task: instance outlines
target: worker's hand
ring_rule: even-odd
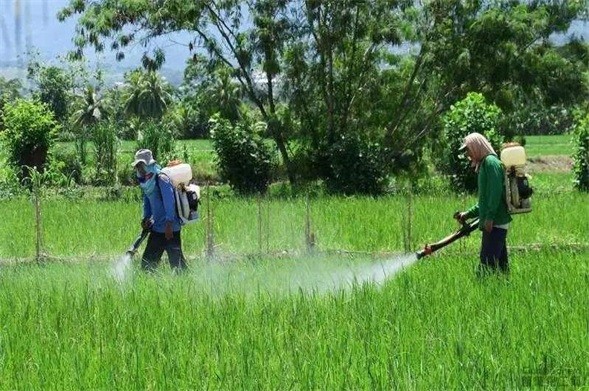
[[[146,218],[141,221],[141,226],[143,230],[146,230],[151,228],[152,222],[150,218]]]
[[[462,224],[464,224],[466,220],[466,212],[456,212],[453,217],[459,222]]]
[[[165,228],[165,237],[167,240],[171,240],[173,237],[173,233],[172,224],[171,222],[167,222]]]
[[[493,225],[493,221],[491,220],[486,220],[484,224],[484,228],[486,232],[490,233],[492,231]]]

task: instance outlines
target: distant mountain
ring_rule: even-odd
[[[57,12],[68,4],[70,0],[0,0],[0,75],[7,77],[26,77],[24,69],[29,60],[28,52],[38,52],[40,61],[59,64],[59,58],[74,48],[72,41],[75,28],[75,20],[71,18],[62,23],[56,19]],[[159,39],[154,43],[166,52],[166,60],[162,73],[170,83],[177,85],[182,82],[185,63],[190,55],[187,45],[191,38],[191,34],[183,33]],[[139,66],[141,57],[146,48],[138,44],[127,49],[125,59],[120,62],[115,61],[114,53],[107,50],[98,56],[89,48],[86,53],[90,64],[88,68],[93,69],[98,65],[105,70],[107,83],[121,81],[124,73]],[[589,41],[589,22],[575,21],[567,33],[552,36],[555,42],[563,43],[570,34]]]

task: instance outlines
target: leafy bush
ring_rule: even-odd
[[[330,164],[331,172],[326,179],[326,185],[329,192],[348,195],[357,194],[379,195],[385,192],[387,181],[387,174],[386,167],[388,167],[384,160],[384,154],[379,144],[371,143],[357,135],[343,136],[329,148]]]
[[[208,118],[204,118],[203,113],[190,102],[182,101],[167,111],[163,119],[173,130],[173,134],[179,139],[184,139],[207,138],[209,134],[208,125]]]
[[[444,150],[442,154],[442,166],[445,172],[449,174],[455,191],[461,191],[474,192],[477,187],[477,179],[476,175],[470,166],[470,162],[458,151],[466,135],[475,132],[482,134],[488,139],[498,154],[503,138],[497,131],[500,121],[502,112],[496,105],[488,103],[481,93],[469,93],[466,98],[452,106],[450,110],[443,116],[443,140]]]
[[[174,148],[175,140],[171,130],[169,127],[160,122],[149,121],[145,123],[139,131],[137,145],[137,149],[147,148],[151,150],[155,159],[163,165],[168,161],[173,159]]]
[[[573,164],[574,182],[575,188],[584,191],[589,191],[589,111],[583,115],[579,115],[573,130],[575,150],[573,157]]]
[[[35,167],[42,172],[45,168],[48,150],[54,143],[59,127],[50,109],[44,104],[34,100],[19,99],[5,105],[3,113],[3,120],[5,128],[2,136],[6,144],[8,162],[19,172],[23,166]],[[29,176],[28,169],[20,174],[21,179]]]
[[[239,194],[246,195],[266,192],[271,179],[272,155],[270,148],[265,143],[261,135],[266,126],[263,122],[252,125],[248,123],[240,123],[233,125],[216,114],[211,120],[211,136],[214,148],[217,154],[217,165],[221,178],[229,183],[232,188]]]
[[[83,168],[81,160],[76,151],[60,150],[55,150],[51,155],[49,160],[50,170],[56,171],[69,178],[77,184],[82,184],[82,176]]]

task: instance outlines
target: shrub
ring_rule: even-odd
[[[341,136],[340,139],[329,148],[330,173],[326,179],[326,185],[329,192],[348,195],[355,194],[380,195],[385,191],[387,183],[387,173],[384,158],[385,154],[379,144],[372,143],[357,135],[349,135],[347,136]]]
[[[239,194],[247,195],[266,192],[271,179],[272,155],[270,148],[266,145],[261,135],[266,126],[263,122],[252,125],[246,122],[233,125],[216,114],[211,120],[211,136],[217,156],[216,161],[220,176],[225,181]]]
[[[57,172],[70,179],[77,184],[82,184],[82,176],[83,166],[77,152],[65,150],[55,150],[51,155],[49,161],[49,169],[55,172]]]
[[[572,157],[573,159],[574,187],[583,191],[589,191],[589,111],[583,115],[579,115],[573,130],[575,151]]]
[[[143,125],[139,131],[139,134],[137,144],[137,149],[147,148],[151,150],[155,159],[163,165],[168,161],[173,159],[175,139],[170,128],[161,122],[149,121]]]
[[[474,192],[477,187],[477,178],[471,167],[469,162],[459,150],[465,136],[473,132],[477,132],[484,135],[490,142],[498,154],[503,138],[497,131],[500,121],[502,112],[496,105],[487,103],[483,95],[479,93],[469,93],[466,98],[452,106],[450,110],[443,116],[443,141],[444,149],[442,163],[445,172],[449,174],[455,191],[461,191]]]
[[[5,128],[3,135],[7,148],[8,161],[20,174],[21,179],[29,176],[29,171],[19,172],[23,166],[36,167],[41,173],[45,168],[48,150],[54,143],[59,127],[50,109],[43,103],[33,100],[19,99],[6,105],[3,112],[3,120]]]

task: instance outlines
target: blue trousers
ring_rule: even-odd
[[[483,230],[480,254],[480,262],[481,268],[493,271],[499,271],[507,273],[509,272],[508,254],[506,244],[507,230],[501,228],[493,227],[492,231],[490,232]]]

